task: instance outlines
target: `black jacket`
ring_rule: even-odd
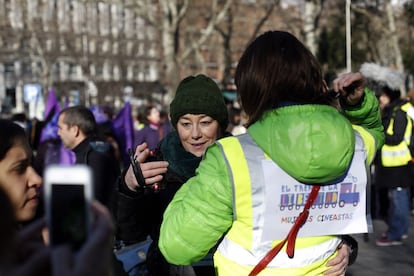
[[[117,230],[117,238],[127,244],[134,243],[145,240],[149,234],[155,242],[158,238],[163,214],[176,192],[189,178],[195,175],[195,171],[202,159],[187,152],[183,148],[176,132],[172,132],[162,140],[157,150],[160,152],[157,159],[169,161],[168,171],[164,176],[164,182],[165,188],[158,192],[154,192],[150,190],[136,192],[129,190],[124,181],[125,171],[118,180],[117,214],[115,213]]]
[[[92,170],[94,179],[94,197],[99,201],[110,209],[112,209],[116,180],[120,173],[120,169],[110,145],[103,141],[96,138],[87,138],[74,148],[73,151],[76,156],[76,164],[86,164],[90,166]]]
[[[381,157],[381,150],[379,150],[376,156],[375,163],[375,184],[380,188],[394,188],[401,187],[406,188],[410,187],[412,180],[411,164],[409,162],[406,166],[392,167],[386,167],[382,166]],[[408,120],[406,113],[399,108],[406,102],[402,99],[398,99],[383,109],[382,120],[385,132],[386,131],[392,118],[394,120],[393,129],[393,133],[392,135],[385,133],[385,145],[397,145],[404,139],[404,135]]]
[[[128,244],[146,240],[148,234],[153,241],[148,252],[146,262],[150,275],[178,275],[183,276],[206,275],[215,275],[211,257],[209,260],[210,265],[196,266],[198,267],[186,266],[179,266],[168,264],[158,248],[158,243],[159,233],[164,211],[180,187],[191,177],[195,175],[195,171],[201,161],[202,157],[197,157],[186,151],[182,146],[177,133],[175,131],[168,134],[161,142],[157,150],[161,153],[158,157],[169,162],[168,172],[164,175],[165,189],[155,192],[147,189],[136,192],[129,190],[124,181],[124,172],[119,179],[118,186],[116,214],[117,239],[123,241],[123,243]]]

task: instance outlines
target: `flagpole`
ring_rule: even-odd
[[[351,62],[351,31],[350,14],[351,0],[346,0],[346,60],[347,72],[348,72],[352,71]]]

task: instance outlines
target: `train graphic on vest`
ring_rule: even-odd
[[[326,208],[330,207],[335,208],[337,204],[339,207],[343,207],[347,204],[351,204],[356,207],[360,201],[360,193],[356,191],[356,184],[349,182],[343,182],[345,183],[337,184],[340,188],[330,191],[319,191],[318,196],[314,202],[311,208]],[[286,208],[291,211],[294,208],[299,209],[306,204],[307,199],[310,193],[306,192],[299,192],[297,193],[282,193],[280,200],[280,210],[282,211]]]

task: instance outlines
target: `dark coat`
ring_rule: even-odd
[[[394,188],[401,187],[406,188],[411,186],[412,177],[411,168],[412,164],[408,163],[406,166],[392,167],[383,167],[381,161],[381,151],[379,150],[376,156],[375,165],[375,184],[380,188]],[[404,134],[408,120],[406,113],[399,108],[406,102],[404,100],[398,99],[384,108],[382,118],[384,129],[386,131],[392,118],[394,119],[393,131],[393,135],[385,134],[385,145],[398,145],[404,138]]]
[[[134,141],[135,145],[139,145],[146,141],[148,148],[152,150],[156,149],[160,141],[165,135],[163,132],[163,127],[154,125],[148,124],[141,129],[136,132],[135,133]]]
[[[90,166],[93,172],[94,184],[94,197],[99,201],[110,209],[113,207],[113,200],[115,189],[115,184],[120,173],[120,169],[110,145],[104,141],[93,138],[87,138],[74,148],[73,151],[76,156],[76,164],[86,164]]]
[[[165,189],[158,191],[160,192],[144,191],[134,192],[128,189],[124,181],[125,171],[118,181],[118,192],[116,222],[117,226],[117,238],[127,243],[133,243],[145,240],[149,234],[153,240],[158,240],[159,230],[162,220],[162,216],[166,208],[178,189],[191,177],[195,175],[195,171],[199,164],[201,159],[184,150],[176,132],[172,132],[162,140],[157,150],[160,152],[159,158],[169,162],[168,172],[164,175]]]
[[[192,266],[177,266],[168,264],[158,249],[158,241],[160,228],[162,221],[163,213],[180,187],[191,177],[195,175],[195,171],[201,161],[202,157],[197,157],[188,152],[183,148],[178,136],[177,132],[173,131],[164,138],[157,149],[161,153],[158,157],[169,162],[168,172],[164,175],[165,189],[158,191],[160,192],[145,191],[134,192],[128,189],[124,181],[125,171],[121,176],[118,183],[118,192],[116,217],[117,239],[129,244],[145,240],[149,234],[153,241],[150,247],[147,258],[147,265],[151,275],[195,275]],[[206,267],[196,267],[197,275],[215,275],[213,265]]]

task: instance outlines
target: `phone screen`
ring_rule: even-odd
[[[51,224],[52,228],[51,239],[51,243],[54,245],[65,243],[71,244],[73,249],[75,250],[79,249],[87,238],[87,215],[84,185],[64,184],[55,185],[51,184]]]

